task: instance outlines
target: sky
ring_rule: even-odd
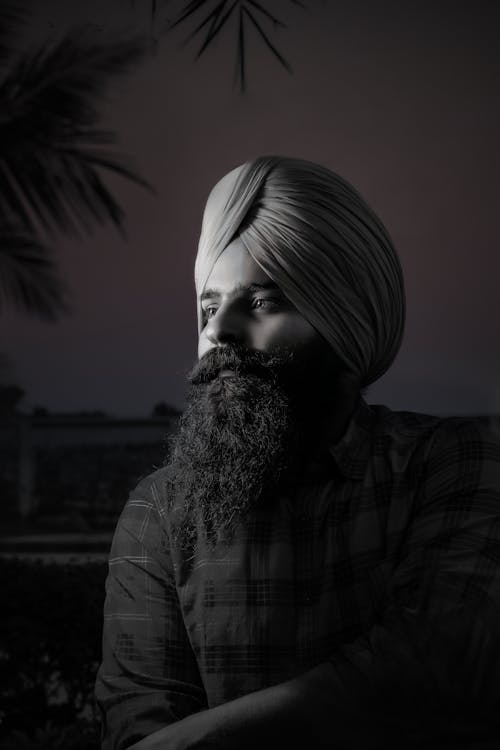
[[[191,27],[160,34],[161,23],[176,4],[158,2],[156,53],[129,75],[112,82],[101,108],[102,125],[117,131],[118,149],[155,188],[154,195],[113,175],[105,178],[125,211],[125,239],[111,226],[96,228],[92,235],[77,239],[61,236],[53,241],[63,276],[71,291],[72,314],[50,324],[7,310],[0,315],[0,349],[11,363],[3,378],[25,388],[24,410],[40,405],[57,412],[101,409],[117,416],[146,416],[159,400],[183,408],[187,373],[196,360],[197,342],[194,266],[204,204],[211,188],[231,168],[262,154],[283,154],[320,162],[348,179],[381,217],[395,243],[404,270],[407,299],[407,320],[404,342],[391,369],[367,390],[366,401],[396,409],[438,414],[500,414],[500,213],[498,209],[500,160],[498,9],[495,2],[421,2],[309,0],[306,11],[285,0],[265,3],[289,24],[271,38],[293,67],[291,75],[278,64],[255,34],[248,39],[248,89],[243,95],[234,81],[236,30],[232,27],[196,62],[196,44],[181,44]],[[58,0],[43,0],[27,6],[33,15],[23,43],[46,43],[77,23],[92,24],[97,38],[112,30],[122,33],[150,29],[149,0],[89,0],[79,4]]]

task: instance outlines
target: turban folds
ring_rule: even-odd
[[[205,209],[195,268],[195,281],[198,300],[198,330],[202,327],[200,298],[215,262],[236,235],[255,261],[279,287],[301,314],[329,343],[350,372],[358,378],[362,387],[374,382],[390,367],[401,345],[406,313],[403,273],[397,254],[385,227],[359,194],[348,182],[328,169],[312,162],[292,158],[262,157],[237,167],[222,178],[211,191]]]

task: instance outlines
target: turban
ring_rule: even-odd
[[[195,282],[198,299],[198,330],[203,329],[200,298],[215,263],[231,241],[238,237],[254,260],[277,285],[305,319],[326,339],[345,366],[365,387],[381,377],[391,365],[401,345],[406,313],[403,273],[396,251],[385,227],[361,196],[347,181],[323,166],[299,159],[271,156],[245,163],[225,175],[210,192],[205,209],[195,268]]]

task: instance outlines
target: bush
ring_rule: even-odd
[[[0,747],[15,750],[40,750],[46,747],[85,750],[98,746],[98,725],[94,710],[93,694],[95,675],[101,656],[102,619],[105,580],[107,565],[103,562],[64,565],[16,559],[0,559],[0,584],[4,608],[0,622]]]
[[[44,728],[35,730],[34,735],[18,730],[13,731],[1,744],[1,750],[99,750],[100,740],[98,727],[87,720],[82,719],[71,726],[67,727],[52,726],[49,721]]]

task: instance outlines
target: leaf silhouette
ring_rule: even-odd
[[[103,180],[102,172],[110,171],[151,190],[151,186],[128,165],[125,159],[110,148],[116,141],[114,132],[98,128],[99,116],[98,105],[111,79],[126,72],[143,60],[150,49],[150,43],[143,39],[110,39],[97,43],[90,37],[88,28],[75,29],[56,42],[15,53],[3,41],[24,21],[10,8],[8,13],[0,11],[0,52],[5,63],[0,80],[0,312],[9,303],[30,314],[52,321],[68,310],[65,288],[46,240],[58,231],[67,233],[90,232],[95,225],[111,221],[122,231],[124,212]]]
[[[237,44],[236,59],[237,69],[241,90],[245,92],[248,46],[246,42],[247,26],[251,24],[272,54],[288,71],[292,72],[290,65],[272,42],[262,23],[271,23],[275,31],[277,27],[286,28],[286,24],[261,3],[256,0],[189,0],[168,25],[166,30],[171,30],[191,20],[204,11],[206,13],[184,40],[184,44],[197,37],[202,36],[202,42],[196,55],[198,59],[228,25],[231,18],[235,19],[237,30],[236,40]],[[298,0],[289,0],[290,3],[303,9],[307,7]]]
[[[122,226],[123,212],[99,175],[97,168],[110,170],[151,189],[149,185],[119,158],[107,152],[100,156],[96,147],[115,143],[113,132],[99,130],[95,127],[99,117],[96,104],[101,97],[110,78],[123,73],[144,58],[149,46],[142,40],[129,40],[98,44],[90,40],[83,30],[72,32],[55,44],[20,55],[12,64],[0,84],[0,216],[14,218],[32,232],[41,227],[46,231],[62,230],[67,232],[81,230],[88,231],[93,224],[110,220],[118,227]]]
[[[68,311],[65,286],[60,278],[57,268],[47,248],[19,226],[0,222],[0,312],[10,303],[20,310],[48,320],[54,320],[62,314]]]

